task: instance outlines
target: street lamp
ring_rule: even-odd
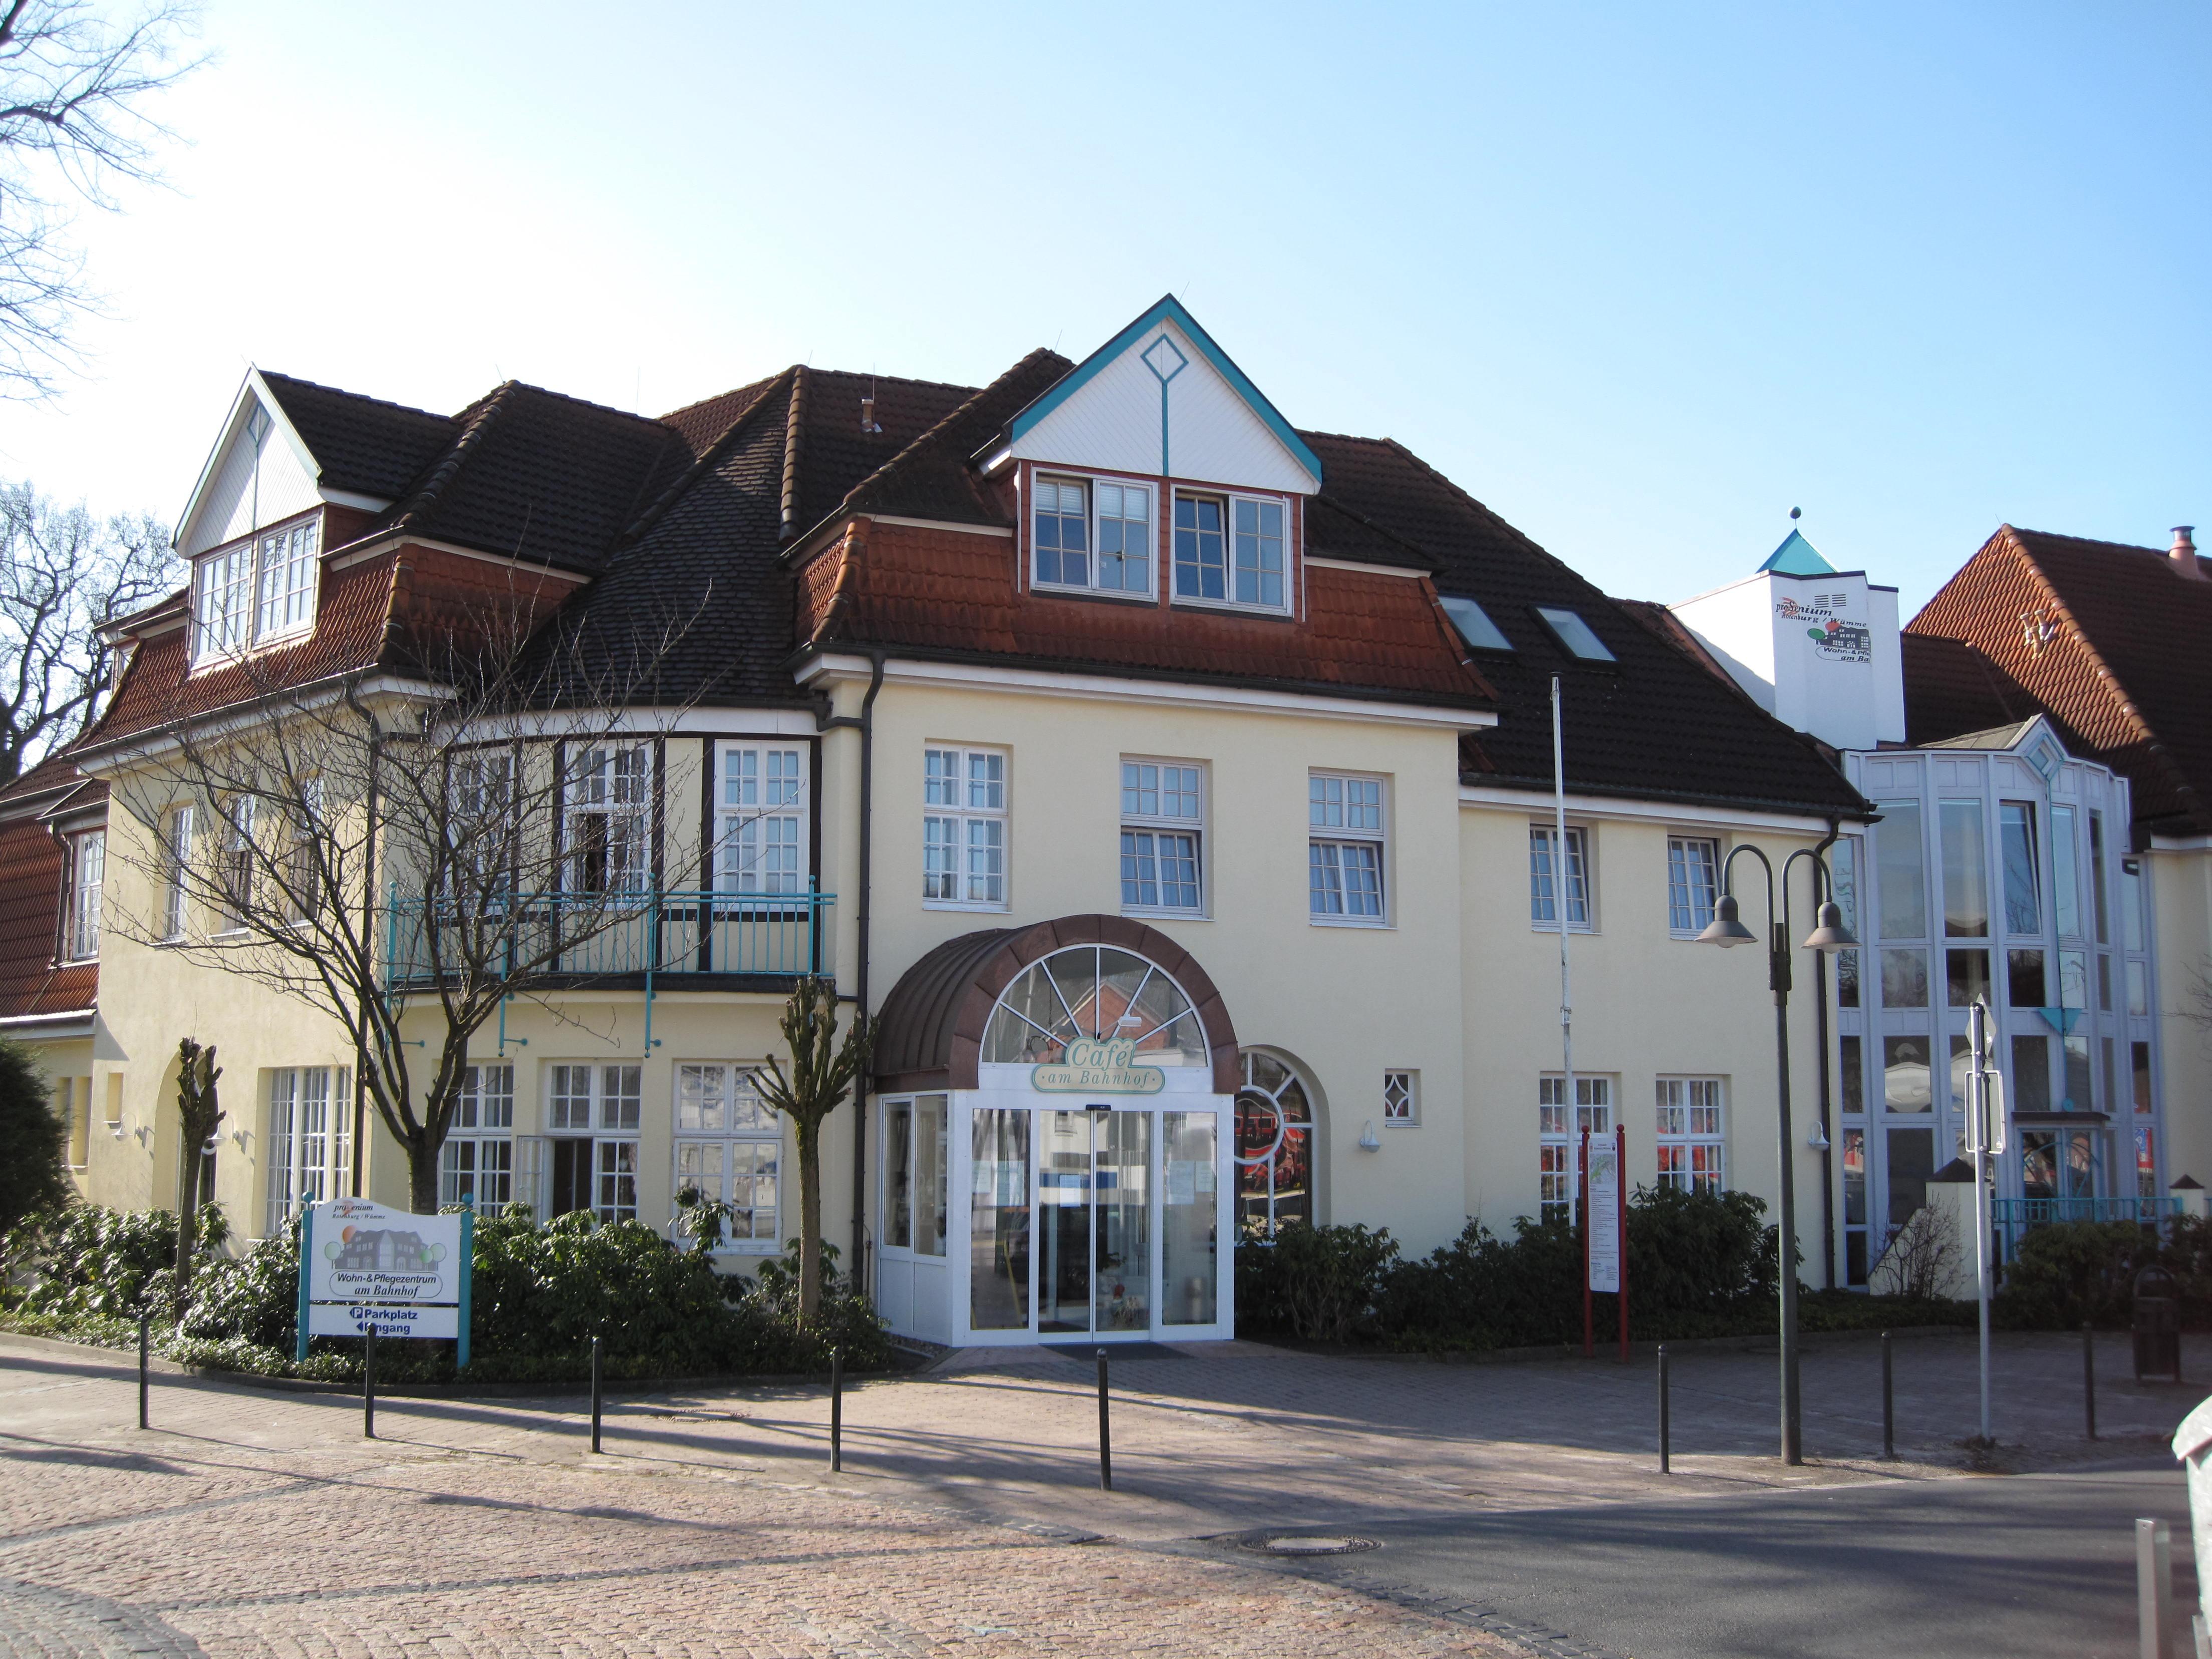
[[[1765,872],[1770,937],[1769,975],[1775,1006],[1778,1088],[1778,1129],[1779,1153],[1778,1242],[1782,1458],[1786,1466],[1802,1465],[1801,1397],[1798,1355],[1794,1177],[1786,1006],[1790,988],[1789,873],[1797,859],[1812,863],[1816,899],[1826,884],[1826,869],[1815,851],[1801,848],[1787,856],[1781,870],[1782,908],[1777,913],[1774,867],[1762,850],[1747,842],[1732,849],[1722,869],[1723,894],[1717,902],[1714,920],[1698,936],[1698,942],[1726,948],[1757,941],[1757,936],[1740,921],[1738,902],[1731,890],[1734,860],[1747,851],[1756,857]],[[1832,953],[1855,947],[1858,942],[1844,925],[1840,908],[1830,898],[1819,903],[1815,928],[1803,941],[1804,948]]]

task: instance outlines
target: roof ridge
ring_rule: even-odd
[[[501,383],[499,391],[514,391],[534,393],[580,407],[610,415],[643,425],[669,429],[660,417],[649,416],[586,399],[533,383],[510,379]]]
[[[975,390],[963,383],[937,381],[869,371],[823,369],[807,364],[797,364],[775,371],[757,381],[744,383],[693,400],[656,418],[665,424],[704,406],[752,387],[760,387],[762,396],[774,382],[789,374],[795,368],[805,368],[811,374],[838,376],[853,379],[874,379],[887,383],[961,391]]]
[[[464,410],[468,421],[441,458],[423,474],[422,480],[391,518],[390,527],[393,532],[406,529],[435,502],[481,441],[483,434],[506,406],[520,383],[508,380]]]
[[[862,491],[945,432],[949,427],[1033,362],[1059,356],[1050,348],[1035,348],[983,386],[973,389],[969,396],[852,486],[836,507],[792,542],[794,545],[804,542],[812,532],[852,507]]]
[[[700,455],[635,518],[617,539],[617,547],[631,545],[644,537],[698,479],[719,464],[730,441],[773,397],[780,386],[798,372],[796,364],[761,382],[756,396],[736,414],[720,434],[702,450]]]
[[[255,364],[253,371],[265,380],[281,381],[289,386],[301,386],[403,413],[418,416],[438,422],[450,422],[458,417],[383,398],[266,368]]]
[[[2179,793],[2192,800],[2201,799],[2199,793],[2153,728],[2116,670],[2092,640],[2069,605],[2024,542],[2017,527],[2003,522],[1982,550],[2001,541],[2009,547],[2028,572],[2032,583],[2055,608],[2069,635],[2111,690],[2124,720],[2136,731],[2148,752],[2153,754]]]

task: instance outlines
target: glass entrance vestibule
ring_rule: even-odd
[[[881,1181],[876,1286],[878,1307],[893,1332],[956,1346],[1224,1338],[1233,1332],[1230,1241],[1234,1225],[1233,1096],[1217,1093],[1206,1047],[1187,995],[1154,965],[1112,947],[1079,946],[1030,970],[1046,984],[1010,986],[988,1028],[975,1088],[880,1097]]]

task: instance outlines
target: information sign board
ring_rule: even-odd
[[[456,1340],[461,1344],[460,1363],[466,1364],[468,1301],[472,1251],[472,1214],[423,1215],[390,1208],[368,1200],[347,1198],[310,1206],[302,1222],[300,1349],[303,1354],[309,1335],[362,1336],[374,1325],[380,1335]]]

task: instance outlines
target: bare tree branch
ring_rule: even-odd
[[[96,520],[83,506],[58,507],[27,483],[0,487],[0,785],[11,781],[58,743],[74,737],[91,712],[105,668],[98,630],[156,599],[179,578],[166,527],[145,515]]]

